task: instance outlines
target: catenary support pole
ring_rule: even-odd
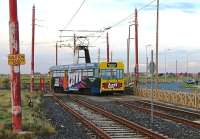
[[[130,51],[129,53],[130,49],[130,29],[131,25],[129,25],[129,30],[127,42],[127,73],[129,77],[129,73],[130,61]]]
[[[73,55],[73,63],[76,64],[77,64],[76,53],[76,35],[74,33],[74,37],[73,40],[74,38],[74,42]]]
[[[154,93],[153,88],[154,76],[153,78],[154,74],[153,75],[154,71],[154,67],[153,64],[154,66],[153,62],[154,64],[153,59],[153,50],[151,50],[151,66],[152,64],[150,71],[151,69],[151,126],[150,126],[153,130],[154,113],[153,115],[154,107]]]
[[[137,9],[135,9],[135,83],[136,87],[137,87],[139,80],[139,70],[138,55],[138,20]]]
[[[100,47],[98,50],[98,63],[100,63]]]
[[[110,62],[114,61],[112,60],[113,52],[111,50],[110,55]]]
[[[158,87],[158,66],[159,68],[158,61],[158,47],[159,33],[159,0],[157,0],[157,11],[156,24],[156,83],[157,85],[156,86]]]
[[[109,35],[107,31],[107,62],[111,61],[109,59]]]
[[[58,64],[58,44],[56,42],[56,67]]]
[[[11,77],[10,75],[11,83],[11,92],[12,110],[12,128],[13,132],[17,132],[21,131],[22,125],[22,117],[21,100],[21,96],[20,77],[20,65],[14,66],[12,64],[11,69]],[[10,44],[10,54],[15,55],[20,53],[19,44],[19,29],[18,25],[17,8],[17,0],[9,0],[9,13],[10,17],[9,26]]]
[[[31,86],[30,91],[33,92],[34,90],[34,54],[35,40],[35,5],[33,5],[32,12],[32,49],[31,64]]]
[[[178,65],[178,61],[176,59],[176,82],[178,79],[178,71],[177,67]]]

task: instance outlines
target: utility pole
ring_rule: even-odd
[[[98,63],[100,63],[100,47],[98,50]]]
[[[166,53],[165,56],[165,83],[167,79],[166,80],[167,76],[166,73],[167,75],[166,70]]]
[[[109,35],[107,31],[107,62],[111,61],[109,59]]]
[[[189,76],[188,71],[188,66],[189,68],[188,64],[189,66],[188,54],[186,57],[186,76],[188,81],[188,74]]]
[[[58,44],[56,42],[56,67],[58,64]]]
[[[176,59],[176,82],[178,78],[178,70],[177,72],[178,61]]]
[[[111,50],[110,55],[110,60],[112,63],[112,56],[113,54]]]
[[[31,66],[31,85],[30,92],[32,93],[34,90],[34,51],[35,37],[35,5],[33,5],[32,14],[32,51]]]
[[[130,51],[129,53],[130,49],[130,29],[131,25],[129,25],[128,37],[127,42],[127,73],[129,77],[129,73],[130,59]]]
[[[73,55],[73,59],[74,59],[73,63],[76,64],[77,64],[76,61],[75,55],[76,43],[76,35],[74,33],[74,38],[73,36],[74,42]]]
[[[155,86],[158,86],[158,47],[159,33],[159,0],[157,0],[157,15],[156,28],[156,83],[157,85]]]
[[[155,68],[153,58],[153,50],[151,50],[151,59],[150,66],[151,80],[151,128],[153,128],[153,124],[154,114],[153,115],[154,107],[154,97],[153,99],[154,95],[153,88],[154,77],[152,76],[154,76],[154,72]]]
[[[137,9],[135,9],[135,83],[136,87],[137,87],[139,79],[139,71],[138,56],[138,20],[137,13]]]
[[[11,70],[11,77],[10,75],[11,82],[11,88],[12,114],[12,128],[13,132],[18,132],[22,130],[22,119],[21,100],[21,96],[20,77],[20,65],[12,65],[10,66]],[[17,0],[9,0],[9,13],[10,17],[9,26],[10,46],[10,54],[13,55],[18,55],[20,54],[19,43],[19,29],[18,25],[17,8]]]
[[[149,44],[144,46],[146,47],[146,85],[148,81],[148,72],[149,70],[148,71],[149,67],[148,69],[149,65],[148,54],[148,47],[151,47],[153,45]]]
[[[130,55],[129,50],[130,52],[129,45],[129,38],[127,38],[127,75],[129,75],[129,53]]]

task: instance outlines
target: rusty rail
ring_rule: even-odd
[[[194,128],[200,128],[200,124],[186,119],[180,118],[173,116],[160,112],[156,111],[153,111],[154,115],[158,117],[159,117],[173,121],[177,123],[181,123],[185,125],[190,126]],[[136,105],[125,102],[119,102],[118,100],[118,103],[120,103],[130,108],[133,108],[138,111],[149,113],[151,113],[151,110],[149,109],[137,106]]]
[[[182,110],[180,109],[175,108],[171,106],[169,106],[165,104],[158,103],[154,103],[154,107],[159,108],[163,110],[174,112],[178,112],[179,113],[191,115],[195,117],[199,117],[200,119],[200,114],[195,112]],[[135,103],[144,103],[142,104],[150,106],[151,105],[149,101],[138,101]]]
[[[78,98],[73,96],[73,98],[71,95],[71,99],[80,104],[83,105],[88,108],[93,110],[117,122],[130,128],[131,129],[139,132],[146,136],[147,136],[152,139],[166,139],[168,138],[162,135],[152,131],[146,128],[141,126],[126,119],[113,114],[102,109],[90,104],[86,101],[78,99]]]
[[[91,130],[97,134],[100,138],[105,139],[111,139],[111,137],[105,132],[94,124],[85,118],[77,112],[75,111],[64,103],[62,100],[57,97],[58,96],[53,95],[53,99],[57,102],[67,111],[68,111],[74,116],[78,119],[81,121],[79,122],[81,122]]]

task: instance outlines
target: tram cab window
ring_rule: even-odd
[[[101,70],[101,78],[104,79],[122,79],[123,77],[123,70],[119,69],[103,69],[105,70]]]

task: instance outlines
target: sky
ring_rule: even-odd
[[[126,64],[126,57],[128,30],[129,24],[133,23],[134,19],[134,12],[135,8],[139,9],[138,13],[139,35],[139,67],[141,72],[145,72],[146,64],[146,47],[147,45],[147,54],[150,59],[150,49],[155,51],[156,25],[156,1],[147,7],[143,8],[146,5],[152,1],[150,0],[86,0],[79,13],[75,17],[69,25],[67,25],[72,16],[81,4],[82,0],[17,0],[18,4],[18,14],[20,38],[20,52],[26,54],[26,65],[21,66],[21,73],[30,73],[31,43],[32,5],[35,4],[36,10],[36,30],[35,39],[36,43],[35,48],[35,71],[38,72],[44,73],[48,72],[49,67],[55,64],[55,46],[56,42],[59,38],[60,32],[57,30],[64,29],[78,29],[101,30],[115,24],[129,15],[132,15],[127,20],[109,30],[109,36],[110,48],[113,54],[113,61],[122,61]],[[188,63],[188,72],[200,72],[200,41],[199,37],[200,27],[200,0],[160,0],[159,40],[159,72],[165,72],[165,56],[166,58],[166,66],[167,72],[175,72],[176,59],[178,63],[178,72],[186,72]],[[0,45],[1,49],[0,54],[0,73],[9,73],[10,71],[7,62],[7,56],[9,52],[9,1],[1,0],[0,3]],[[100,48],[102,62],[106,57],[106,31],[105,33],[95,35],[102,35],[99,39],[90,39],[90,45],[95,47],[89,47],[92,62],[96,62],[98,49]],[[58,64],[71,64],[73,59],[72,54],[73,52],[71,48],[59,48]],[[131,41],[130,58],[131,65],[129,70],[133,71],[134,63],[134,40]],[[131,30],[131,37],[134,38],[134,28],[132,25]],[[61,35],[72,35],[65,32]],[[72,42],[67,42],[67,45],[73,45]]]

